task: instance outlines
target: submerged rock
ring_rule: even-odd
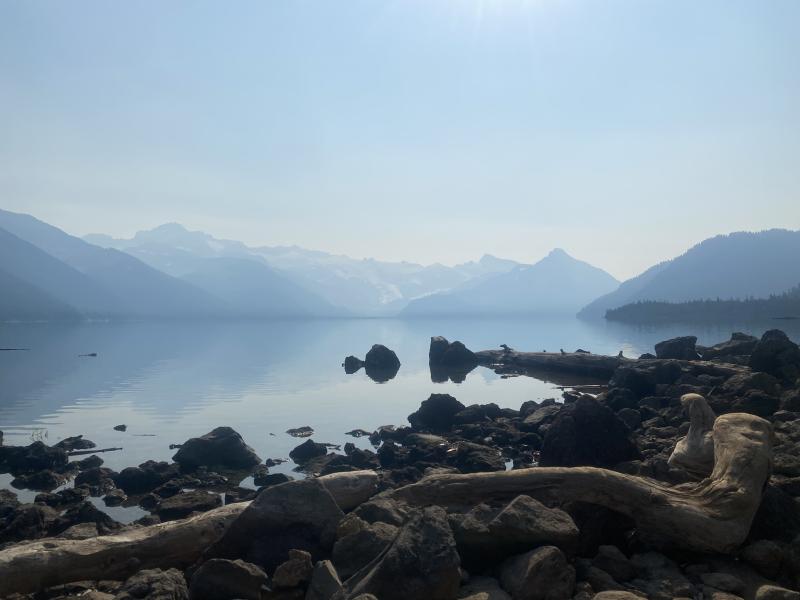
[[[225,426],[216,428],[203,436],[187,440],[172,458],[184,468],[195,468],[201,466],[217,466],[235,469],[245,469],[260,463],[261,459],[255,453],[243,440],[240,434],[231,428]]]

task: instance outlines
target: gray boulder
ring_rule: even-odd
[[[439,507],[426,507],[413,515],[407,524],[403,526],[392,544],[375,564],[353,577],[353,583],[347,581],[350,595],[355,596],[365,593],[371,593],[381,600],[406,600],[413,598],[432,600],[452,600],[456,597],[461,579],[459,555],[443,509]]]
[[[551,509],[529,496],[519,495],[502,509],[494,509],[486,505],[479,505],[464,515],[453,514],[449,518],[460,553],[467,568],[484,568],[486,564],[498,563],[510,556],[541,545],[551,545],[559,547],[568,553],[574,552],[578,545],[579,531],[569,514],[557,509]]]
[[[260,566],[270,573],[287,558],[291,549],[307,550],[314,558],[321,558],[330,551],[333,546],[337,526],[344,514],[322,483],[314,479],[289,482],[264,489],[232,524],[222,538],[208,550],[207,558],[217,557],[234,559],[241,558]]]

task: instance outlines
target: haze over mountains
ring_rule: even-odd
[[[528,315],[533,314],[574,314],[590,301],[617,288],[620,282],[603,270],[569,256],[564,250],[556,248],[536,264],[528,266],[517,266],[509,272],[466,284],[450,292],[434,294],[411,302],[402,312],[402,316],[444,316],[448,315],[481,316],[500,314]]]
[[[592,318],[604,316],[607,310],[642,300],[677,302],[706,299],[729,299],[764,298],[787,291],[800,283],[800,231],[773,229],[756,233],[738,232],[710,238],[694,246],[682,255],[654,266],[643,273],[622,283],[618,289],[593,301],[580,311],[579,316]]]
[[[175,222],[140,232],[130,239],[116,239],[99,234],[85,236],[85,240],[98,245],[122,250],[155,268],[197,284],[206,278],[195,274],[198,270],[207,272],[209,260],[225,258],[230,268],[235,266],[252,276],[253,264],[241,264],[236,261],[262,264],[264,272],[271,268],[274,272],[271,277],[277,285],[278,277],[287,280],[322,298],[330,304],[352,314],[371,316],[392,315],[401,310],[410,299],[453,288],[474,279],[508,271],[520,264],[487,255],[478,261],[449,267],[437,264],[427,266],[406,262],[395,263],[368,259],[361,260],[293,246],[267,246],[250,248],[237,241],[217,239],[207,233],[190,231]],[[203,288],[219,295],[219,289],[210,284]],[[233,284],[233,279],[228,279],[226,284]]]
[[[725,235],[705,240],[677,258],[657,265],[621,284],[606,272],[557,248],[531,266],[487,255],[478,260],[452,266],[359,259],[293,246],[249,247],[240,242],[221,239],[171,223],[137,233],[132,239],[115,239],[98,233],[79,239],[30,216],[0,210],[0,321],[105,318],[247,317],[254,318],[375,316],[415,317],[576,314],[590,318],[603,318],[606,310],[641,300],[677,302],[701,299],[763,297],[784,292],[800,284],[800,231],[775,230]]]

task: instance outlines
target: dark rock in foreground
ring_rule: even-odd
[[[771,330],[764,333],[761,340],[757,343],[750,356],[749,365],[752,369],[770,374],[779,379],[794,382],[800,375],[800,349],[797,344],[791,341],[785,333],[779,330]]]
[[[628,428],[613,412],[588,396],[581,396],[577,401],[561,409],[548,429],[543,441],[540,464],[544,466],[588,466],[609,467],[621,462],[640,458],[636,445],[630,440]]]
[[[205,435],[197,438],[192,438],[183,444],[173,458],[177,462],[183,467],[192,469],[202,466],[218,466],[233,469],[246,469],[262,462],[250,446],[245,444],[240,434],[231,428],[222,426],[217,428]]]
[[[290,549],[307,550],[315,559],[321,558],[332,549],[337,525],[344,515],[323,484],[313,479],[285,483],[264,489],[248,508],[244,510],[226,532],[220,541],[208,550],[208,558],[242,559],[255,564],[270,572],[287,559]]]
[[[398,536],[377,564],[361,577],[355,577],[356,581],[347,581],[347,587],[353,596],[363,593],[370,593],[383,600],[406,600],[413,598],[432,600],[451,600],[455,598],[460,584],[460,561],[453,536],[446,519],[446,512],[441,507],[427,507],[418,512],[402,527]]]
[[[195,571],[191,579],[190,592],[192,600],[215,600],[231,598],[236,598],[244,600],[260,600],[268,582],[268,578],[265,572],[255,565],[241,560],[212,559],[202,564],[200,568]]]

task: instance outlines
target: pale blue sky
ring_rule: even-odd
[[[358,256],[450,263],[476,258],[485,252],[532,262],[556,245],[625,278],[713,234],[744,229],[800,226],[800,2],[496,0],[178,2],[0,1],[0,208],[29,212],[72,233],[104,232],[120,237],[170,220],[250,244],[295,244]]]

